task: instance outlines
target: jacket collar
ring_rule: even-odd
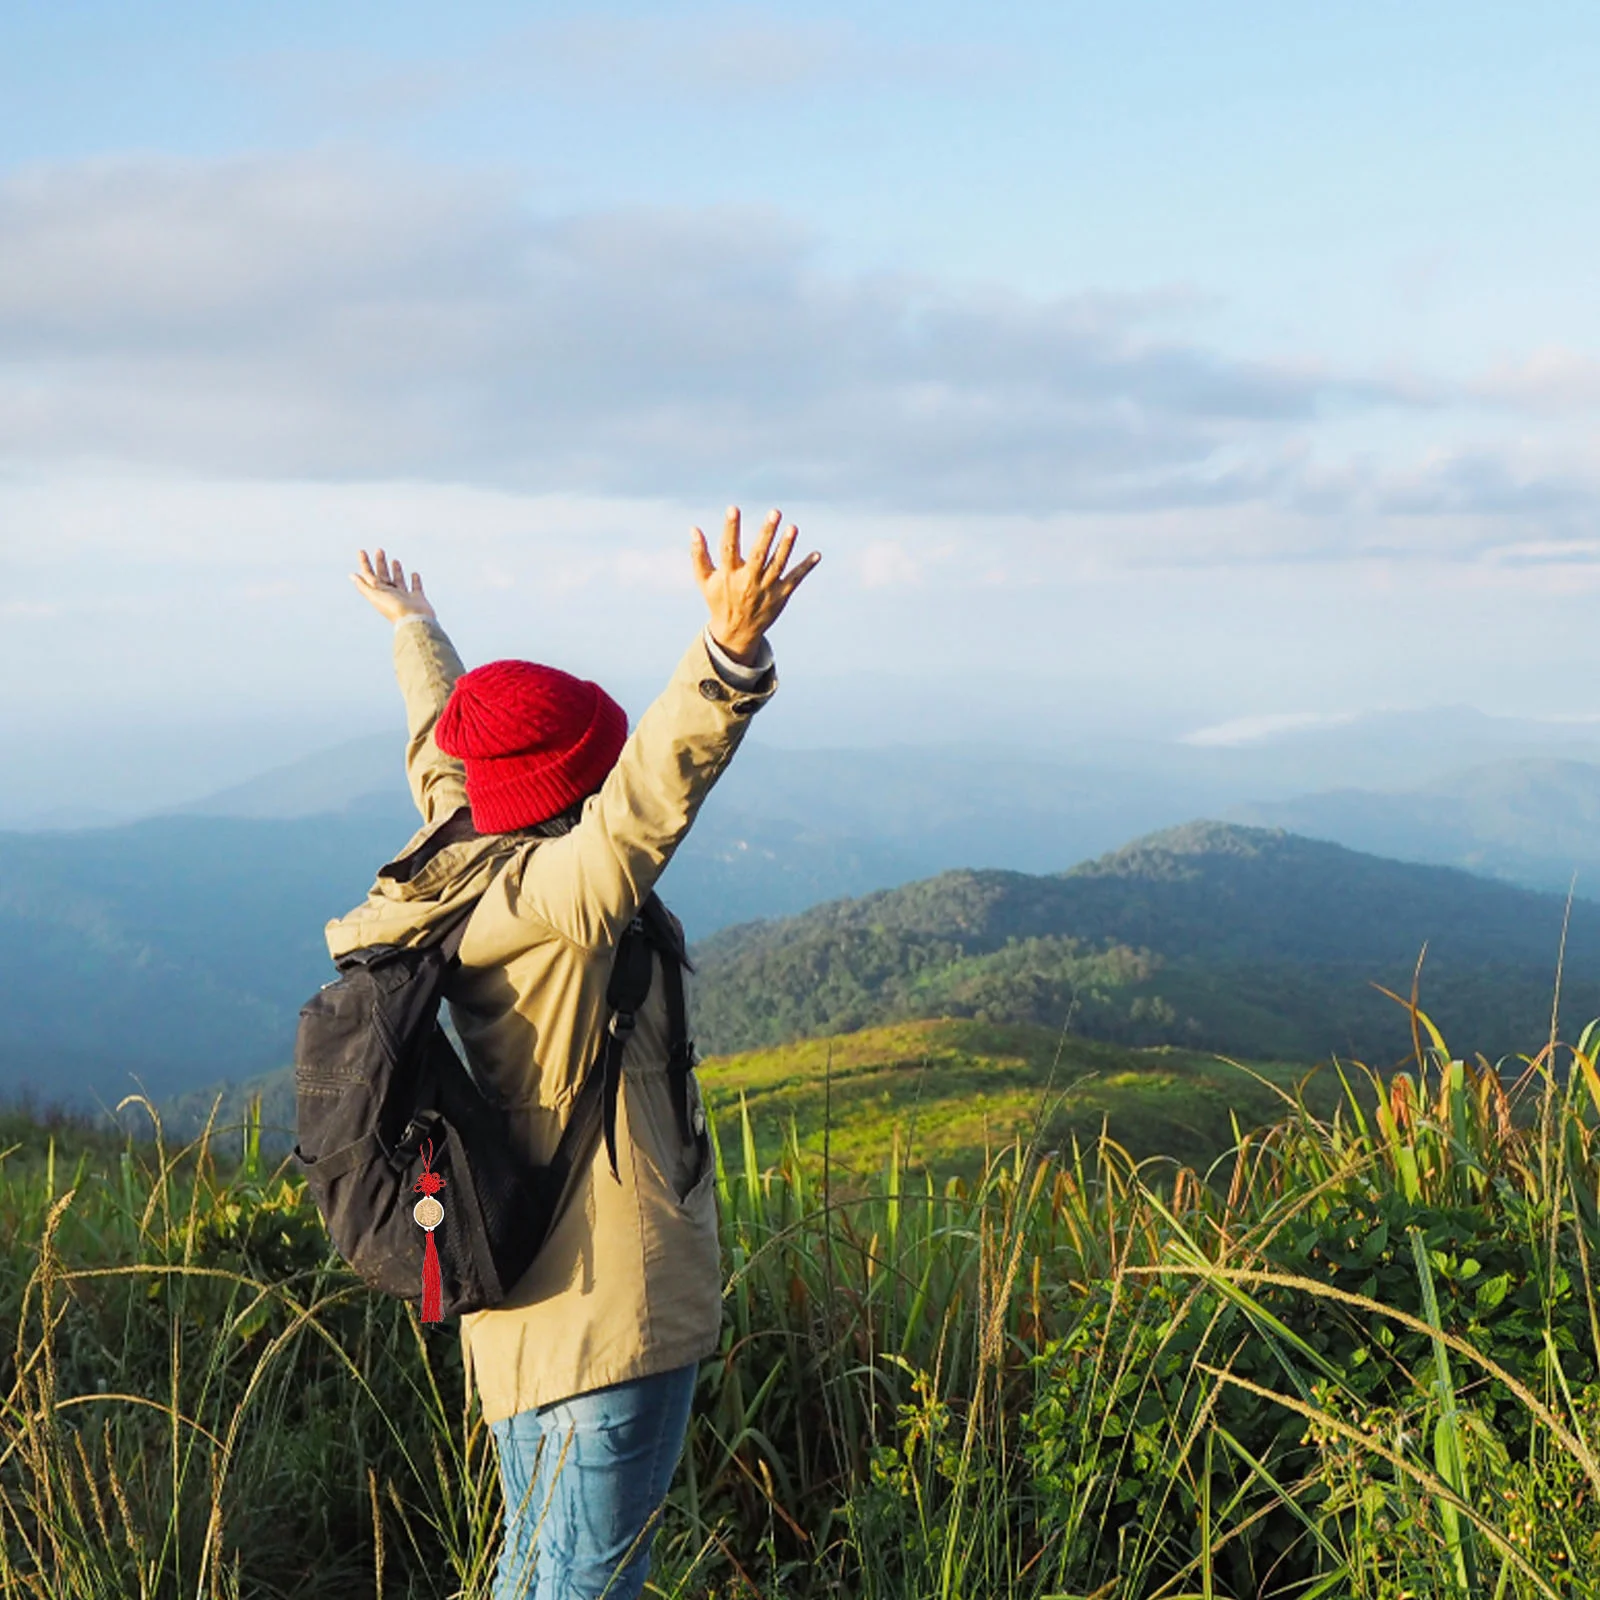
[[[530,842],[528,834],[479,834],[471,827],[470,814],[464,807],[445,819],[419,830],[395,859],[381,868],[363,903],[346,915],[329,923],[326,930],[330,954],[336,959],[354,950],[380,944],[409,945],[421,942],[435,923],[455,915],[466,905],[480,898],[507,859]]]

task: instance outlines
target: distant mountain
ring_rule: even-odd
[[[286,820],[354,812],[410,814],[411,804],[405,778],[403,736],[386,733],[341,743],[172,809],[171,814],[212,816],[265,820]]]
[[[1566,892],[1576,872],[1578,894],[1600,896],[1600,765],[1570,760],[1524,758],[1481,765],[1404,791],[1378,792],[1347,788],[1230,808],[1232,820],[1278,827],[1386,856],[1452,865],[1510,881]]]
[[[1580,893],[1600,893],[1600,747],[1572,736],[1571,726],[1494,718],[1458,707],[1429,713],[1393,712],[1253,734],[1246,725],[1201,731],[1190,744],[1108,738],[1040,750],[938,746],[791,750],[749,741],[712,796],[686,854],[696,867],[674,874],[697,934],[741,920],[792,913],[829,897],[860,894],[962,866],[1048,873],[1115,848],[1129,837],[1204,815],[1287,830],[1389,857],[1455,866],[1535,887],[1565,891],[1577,869]],[[365,815],[385,823],[410,816],[396,733],[346,742],[181,807],[178,814],[289,821],[321,814]],[[1516,756],[1440,770],[1438,762],[1514,750]],[[1396,781],[1431,766],[1443,775],[1408,785]]]
[[[173,816],[117,828],[69,833],[0,835],[0,1088],[28,1083],[57,1099],[116,1098],[135,1090],[134,1073],[157,1095],[273,1067],[288,1059],[298,1006],[330,973],[322,925],[358,901],[385,853],[406,837],[402,826],[376,827],[368,817],[323,817],[297,822]]]
[[[1383,1060],[1405,1053],[1409,1027],[1403,1011],[1372,988],[1377,983],[1405,993],[1425,944],[1422,1000],[1467,1051],[1534,1050],[1547,1027],[1566,907],[1561,899],[1442,868],[1385,860],[1284,833],[1209,822],[1168,830],[1056,876],[960,871],[771,923],[728,929],[701,944],[698,1025],[705,1049],[747,1049],[910,1017],[959,1016],[1063,1026],[1129,1044],[1174,1043],[1264,1057],[1310,1060],[1334,1052]],[[1600,1014],[1600,905],[1581,901],[1574,908],[1566,946],[1566,1016]]]
[[[994,670],[949,680],[933,692],[924,678],[887,673],[837,684],[808,675],[784,691],[784,729],[810,746],[861,737],[880,745],[885,726],[906,741],[914,765],[923,755],[1004,780],[1021,763],[1115,779],[1097,785],[1131,794],[1136,784],[1180,790],[1186,802],[1160,818],[1142,817],[1116,838],[1197,815],[1222,815],[1230,806],[1340,787],[1397,790],[1486,762],[1517,758],[1600,761],[1600,727],[1588,722],[1491,716],[1461,705],[1370,711],[1347,715],[1231,715],[1206,727],[1156,706],[1119,706],[1076,691],[1045,698]],[[0,797],[0,830],[111,825],[176,807],[213,814],[285,815],[244,796],[262,780],[237,781],[260,750],[304,750],[321,732],[329,747],[300,765],[336,770],[364,744],[373,748],[368,776],[351,771],[348,791],[319,806],[290,786],[291,815],[342,809],[350,798],[392,788],[400,737],[391,701],[371,725],[391,724],[396,731],[367,740],[340,734],[329,710],[216,715],[210,722],[163,720],[156,706],[131,729],[112,716],[67,727],[21,723],[20,703],[0,712],[13,748],[27,749],[33,780]],[[654,675],[610,686],[625,705],[639,711],[660,687]],[[871,767],[872,752],[812,749],[787,755],[864,756]],[[969,856],[964,864],[1023,866]],[[965,795],[969,783],[957,773],[953,791]],[[898,721],[883,717],[884,707],[899,708]],[[769,723],[752,731],[764,744]],[[734,770],[748,764],[754,744]]]
[[[1410,1018],[1373,984],[1406,994],[1423,944],[1422,1003],[1457,1050],[1491,1057],[1537,1049],[1547,1033],[1566,908],[1564,900],[1442,868],[1388,861],[1280,832],[1204,821],[1159,833],[1057,876],[965,870],[816,908],[800,916],[727,929],[695,946],[694,1022],[703,1053],[778,1052],[712,1071],[709,1083],[768,1092],[782,1082],[813,1112],[816,1087],[795,1077],[820,1049],[788,1046],[828,1037],[844,1071],[860,1052],[844,1035],[915,1019],[964,1018],[984,1028],[1042,1027],[1030,1048],[1039,1060],[1053,1059],[1062,1032],[1127,1047],[1173,1046],[1245,1059],[1312,1062],[1334,1054],[1388,1067],[1410,1053]],[[1563,1015],[1576,1026],[1600,1013],[1600,904],[1576,902],[1566,934]],[[227,1090],[218,1122],[238,1121],[250,1091],[262,1090],[267,1123],[293,1126],[293,1081],[283,1071]],[[174,1125],[192,1133],[212,1104],[215,1087],[167,1106]],[[1240,1094],[1208,1106],[1213,1121],[1249,1098]],[[1023,1115],[1024,1104],[995,1101],[988,1112]],[[936,1083],[927,1091],[930,1103],[955,1093]],[[1124,1077],[1113,1074],[1104,1090],[1118,1094]],[[1181,1145],[1167,1126],[1162,1149]],[[1146,1059],[1140,1073],[1167,1070]]]
[[[1030,744],[965,740],[944,744],[794,749],[767,745],[756,728],[719,788],[735,809],[840,826],[844,831],[886,837],[926,834],[1015,813],[1103,817],[1132,802],[1142,814],[1132,828],[1170,826],[1173,819],[1299,799],[1311,791],[1443,792],[1470,771],[1514,764],[1600,764],[1600,738],[1589,724],[1495,717],[1462,706],[1307,719],[1244,719],[1171,737],[1131,736],[1101,729],[1042,729]],[[282,818],[341,811],[379,794],[404,796],[399,730],[348,740],[172,809],[191,814]],[[1147,820],[1165,792],[1172,795],[1159,820]]]
[[[391,738],[351,743],[195,803],[189,810],[119,827],[0,835],[0,1089],[29,1083],[63,1098],[99,1096],[113,1102],[141,1080],[160,1096],[273,1068],[289,1056],[298,1005],[330,975],[322,926],[360,900],[378,867],[398,849],[417,825]],[[820,901],[900,883],[967,860],[1063,864],[1118,837],[1119,818],[1164,813],[1176,799],[1167,791],[1120,802],[1086,782],[1058,784],[1049,768],[991,767],[965,781],[953,756],[898,752],[809,756],[751,748],[740,756],[750,764],[718,789],[661,882],[662,891],[695,938],[733,922],[796,912]]]
[[[297,1004],[329,975],[320,929],[359,899],[375,871],[415,826],[393,735],[352,741],[144,823],[72,832],[0,835],[0,1088],[24,1082],[113,1097],[129,1091],[133,1071],[165,1093],[266,1070],[287,1059]],[[1139,769],[1132,745],[1100,750],[1130,764],[1092,768],[1000,749],[783,750],[750,742],[712,796],[661,887],[696,939],[750,920],[789,917],[822,903],[965,872],[965,879],[1050,873],[1240,796],[1216,774],[1241,753],[1199,746],[1184,782],[1167,767]],[[1330,1013],[1321,1034],[1308,1010],[1293,1025],[1236,996],[1225,1016],[1219,998],[1186,999],[1197,983],[1218,983],[1218,949],[1175,949],[1177,904],[1165,899],[1143,932],[1133,926],[1137,892],[1115,919],[1077,881],[1071,905],[1004,933],[1028,946],[1020,952],[973,944],[964,930],[915,929],[917,972],[899,971],[912,946],[880,949],[857,928],[858,971],[832,970],[792,1003],[779,976],[767,998],[744,992],[725,1008],[708,988],[707,1038],[749,1045],[941,1007],[1058,1021],[1073,1006],[1077,1025],[1134,1043],[1246,1040],[1225,1046],[1287,1056],[1371,1039],[1372,1010]],[[1402,795],[1355,792],[1259,802],[1254,813],[1384,854],[1440,860],[1560,889],[1600,833],[1589,764],[1546,759],[1494,764]],[[1414,960],[1426,919],[1409,924],[1403,953],[1357,940],[1392,932],[1385,916],[1369,916],[1329,960],[1385,961],[1391,979]],[[1547,995],[1554,945],[1552,935],[1516,984]],[[1337,918],[1346,887],[1323,876],[1318,916]],[[1437,944],[1428,964],[1430,985],[1449,981],[1450,959]],[[1336,729],[1289,735],[1317,751]],[[1414,891],[1394,880],[1385,891],[1403,900]],[[1292,977],[1279,962],[1275,984],[1284,992]],[[1507,1025],[1480,1040],[1512,1038]]]
[[[1236,790],[1205,777],[1189,782],[1093,762],[1094,751],[1065,756],[1000,748],[892,746],[879,749],[784,749],[750,739],[707,801],[692,847],[719,831],[726,841],[704,845],[720,860],[757,838],[763,859],[809,883],[807,867],[838,853],[847,866],[835,892],[860,892],[877,885],[849,875],[862,869],[890,883],[960,865],[1001,866],[1034,871],[1053,870],[1114,846],[1135,832],[1167,825],[1239,798]],[[347,742],[186,804],[175,813],[285,821],[320,814],[410,814],[398,736],[381,735]],[[775,914],[769,903],[757,915]]]

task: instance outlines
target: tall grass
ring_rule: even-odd
[[[0,1288],[0,1384],[0,1596],[255,1596],[372,1592],[385,1529],[391,1530],[390,1573],[412,1553],[464,1589],[482,1577],[493,1509],[486,1485],[494,1467],[481,1427],[460,1429],[459,1366],[453,1396],[407,1307],[376,1301],[326,1258],[326,1236],[298,1181],[260,1171],[259,1120],[244,1130],[244,1158],[224,1172],[209,1128],[190,1146],[168,1151],[151,1107],[156,1138],[148,1151],[128,1144],[113,1168],[80,1158],[68,1175],[50,1137],[40,1162],[9,1151],[0,1192],[7,1267]],[[383,1594],[449,1592],[409,1580]]]
[[[1596,1029],[1500,1070],[1452,1058],[1421,1015],[1414,1068],[1388,1078],[1347,1067],[1341,1107],[1321,1120],[1291,1095],[1275,1127],[1240,1131],[1235,1149],[1207,1173],[1134,1160],[1110,1139],[1049,1152],[1026,1140],[995,1153],[978,1181],[936,1179],[896,1133],[873,1180],[847,1189],[795,1140],[765,1167],[745,1115],[737,1148],[716,1151],[728,1284],[722,1349],[704,1366],[687,1456],[658,1547],[655,1587],[661,1596],[859,1596],[863,1600],[1184,1600],[1191,1596],[1519,1597],[1600,1595],[1600,1306],[1592,1271],[1600,1223],[1600,1073]],[[258,1124],[168,1151],[153,1113],[154,1145],[68,1161],[51,1138],[0,1149],[0,1597],[485,1595],[502,1516],[493,1452],[477,1408],[464,1399],[455,1327],[424,1329],[410,1306],[369,1297],[337,1264],[296,1178],[262,1169]]]

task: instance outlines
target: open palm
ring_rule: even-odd
[[[740,551],[740,511],[736,505],[727,510],[718,566],[712,561],[705,535],[697,526],[691,533],[691,553],[696,577],[709,610],[712,638],[736,661],[749,665],[757,659],[762,639],[802,581],[820,561],[820,554],[812,552],[790,571],[785,571],[799,531],[791,524],[773,549],[782,514],[774,509],[766,519],[759,540],[747,559]]]

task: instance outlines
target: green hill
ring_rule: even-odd
[[[1424,946],[1423,1006],[1451,1033],[1493,1053],[1521,1048],[1547,1030],[1566,910],[1563,899],[1443,868],[1394,862],[1276,831],[1202,822],[1149,837],[1058,876],[959,871],[859,899],[835,902],[794,918],[726,930],[699,946],[698,1027],[705,1048],[727,1053],[916,1017],[950,1016],[1061,1027],[1130,1045],[1176,1044],[1261,1058],[1315,1060],[1333,1052],[1386,1062],[1410,1048],[1406,1014],[1373,985],[1406,992]],[[1600,906],[1576,901],[1567,935],[1563,1008],[1568,1016],[1600,1015]]]
[[[741,1098],[748,1107],[762,1162],[773,1159],[793,1128],[802,1149],[821,1156],[826,1125],[832,1157],[845,1168],[860,1171],[880,1169],[897,1125],[910,1162],[942,1173],[977,1170],[985,1153],[1040,1124],[1047,1146],[1093,1142],[1104,1126],[1137,1157],[1168,1156],[1201,1169],[1233,1144],[1232,1115],[1247,1129],[1282,1117],[1284,1101],[1258,1077],[1291,1091],[1308,1069],[1279,1063],[1235,1065],[1211,1055],[1168,1048],[1133,1050],[1027,1025],[994,1026],[964,1019],[908,1022],[707,1061],[699,1069],[704,1092],[726,1152],[739,1146]],[[1330,1112],[1339,1085],[1331,1073],[1321,1072],[1306,1082],[1307,1102],[1320,1112]]]
[[[1373,985],[1408,993],[1418,953],[1427,945],[1422,1002],[1451,1039],[1496,1056],[1546,1036],[1566,908],[1564,900],[1451,870],[1389,861],[1275,831],[1201,822],[1148,838],[1059,876],[960,871],[784,919],[729,930],[695,946],[694,1029],[704,1055],[740,1054],[917,1020],[960,1019],[990,1028],[1026,1024],[1054,1042],[1063,1032],[1134,1050],[1162,1046],[1258,1061],[1314,1062],[1335,1054],[1387,1068],[1411,1052],[1410,1019]],[[1565,958],[1562,1013],[1574,1025],[1600,1014],[1600,905],[1573,904]],[[292,1120],[292,1088],[282,1077],[266,1079],[268,1121]],[[786,1051],[768,1065],[795,1090],[808,1075],[792,1065],[805,1057]],[[187,1120],[212,1098],[209,1091],[189,1097]],[[243,1097],[234,1089],[223,1120],[235,1119]],[[190,1082],[244,1076],[216,1070]],[[852,1047],[835,1040],[836,1062]]]
[[[698,1072],[725,1151],[741,1142],[741,1101],[748,1106],[762,1163],[774,1160],[793,1128],[803,1149],[821,1156],[827,1125],[833,1157],[845,1170],[879,1169],[898,1124],[910,1163],[946,1173],[975,1172],[986,1151],[1040,1125],[1048,1145],[1093,1141],[1105,1125],[1137,1157],[1168,1156],[1200,1168],[1232,1145],[1231,1116],[1248,1128],[1280,1118],[1285,1103],[1261,1078],[1288,1092],[1310,1072],[1305,1066],[1278,1062],[1234,1064],[1208,1053],[1166,1047],[1131,1049],[1027,1024],[996,1025],[957,1018],[906,1022],[703,1061]],[[253,1094],[261,1094],[264,1150],[277,1157],[293,1144],[293,1074],[285,1068],[241,1083],[176,1097],[160,1107],[168,1138],[194,1138],[221,1092],[215,1127],[238,1127]],[[1307,1103],[1320,1112],[1331,1111],[1338,1084],[1331,1073],[1320,1072],[1306,1082]],[[129,1112],[127,1126],[147,1133],[148,1116]],[[242,1148],[235,1131],[217,1140],[223,1150]]]

